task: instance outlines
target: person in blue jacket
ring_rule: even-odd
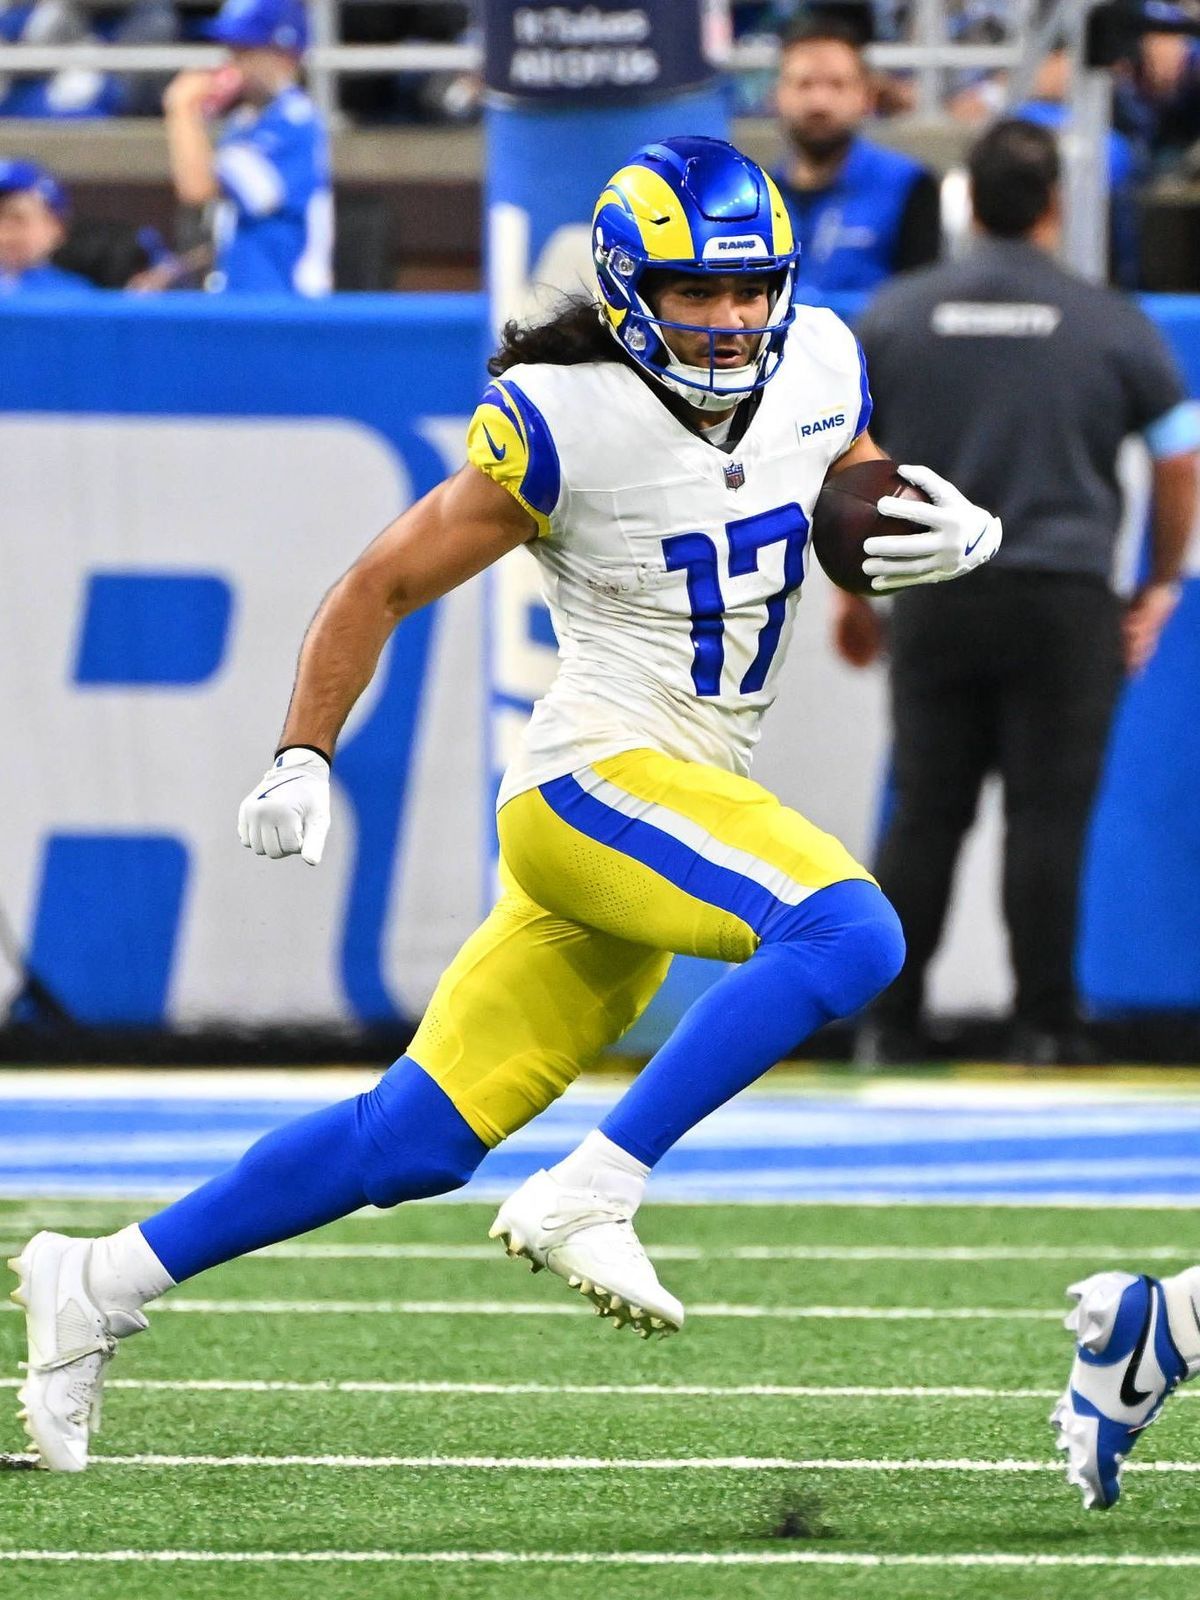
[[[95,287],[89,280],[56,266],[50,259],[66,238],[67,195],[53,175],[30,161],[0,161],[0,297],[15,293],[42,292],[91,292]]]
[[[327,132],[313,102],[299,84],[300,62],[307,44],[307,18],[302,0],[227,0],[205,34],[231,48],[231,64],[216,71],[181,72],[166,89],[164,108],[172,174],[177,196],[186,205],[212,205],[215,265],[206,287],[221,291],[321,295],[332,287],[333,210]],[[219,138],[213,138],[213,122],[230,112]]]
[[[790,146],[789,158],[774,174],[789,210],[800,255],[798,282],[814,292],[870,290],[897,272],[934,262],[940,249],[940,206],[938,181],[928,169],[906,154],[875,145],[859,132],[870,112],[872,93],[860,33],[837,17],[816,11],[801,16],[783,36],[775,107]]]

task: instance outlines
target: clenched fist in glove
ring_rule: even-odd
[[[1000,519],[969,501],[958,489],[927,467],[903,465],[896,472],[926,494],[930,503],[910,498],[885,495],[876,506],[882,515],[916,523],[921,531],[896,535],[873,535],[864,541],[863,571],[872,578],[872,589],[878,593],[889,593],[909,586],[955,579],[989,560],[1001,545],[1002,529]]]
[[[280,752],[274,764],[241,803],[238,816],[238,831],[242,844],[256,853],[277,859],[298,853],[310,866],[319,864],[330,825],[330,764],[318,751],[298,746]]]

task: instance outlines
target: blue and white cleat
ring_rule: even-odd
[[[1060,1449],[1067,1455],[1066,1479],[1080,1488],[1085,1509],[1105,1509],[1115,1504],[1121,1492],[1120,1468],[1143,1430],[1153,1422],[1175,1387],[1200,1370],[1200,1327],[1191,1291],[1200,1289],[1200,1273],[1195,1269],[1164,1280],[1117,1271],[1098,1273],[1067,1289],[1077,1302],[1063,1323],[1078,1339],[1068,1386],[1049,1417]]]

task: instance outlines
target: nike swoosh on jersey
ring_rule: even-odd
[[[492,437],[484,422],[483,427],[483,431],[494,456],[498,460],[503,460],[507,452],[507,444],[499,448]]]
[[[1136,1387],[1135,1375],[1140,1367],[1156,1314],[1156,1300],[1152,1286],[1149,1290],[1149,1304],[1137,1341],[1125,1368],[1120,1391],[1121,1403],[1130,1408],[1136,1408],[1152,1397],[1153,1390],[1141,1391]]]
[[[293,781],[298,781],[299,777],[307,776],[307,774],[298,774],[281,780],[281,782],[262,792],[257,798],[260,800],[277,791],[277,789]]]

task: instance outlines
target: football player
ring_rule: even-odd
[[[38,1233],[15,1263],[30,1333],[25,1425],[47,1467],[83,1469],[104,1369],[119,1339],[145,1325],[144,1303],[207,1268],[371,1205],[384,1207],[463,1186],[487,1151],[542,1110],[633,1023],[661,984],[674,951],[736,963],[696,1004],[600,1126],[558,1165],[529,1179],[501,1207],[491,1233],[538,1268],[548,1267],[618,1325],[667,1334],[685,1317],[642,1250],[632,1224],[651,1168],[682,1135],[831,1019],[854,1013],[895,977],[904,956],[901,927],[875,882],[842,845],[747,777],[760,722],[772,699],[807,558],[808,520],[826,475],[880,454],[867,432],[872,405],[858,341],[833,313],[794,304],[795,247],[778,189],[761,169],[722,141],[679,137],[643,148],[602,190],[592,228],[598,296],[533,329],[508,328],[469,432],[469,463],[387,527],[325,598],[302,645],[292,702],[274,762],[240,807],[240,840],[256,853],[319,862],[330,821],[330,769],[339,732],[397,622],[521,546],[539,563],[560,647],[560,674],[534,713],[499,793],[502,897],[444,974],[410,1049],[369,1092],[282,1126],[254,1145],[235,1167],[140,1224],[92,1241]],[[887,498],[879,505],[917,526],[867,547],[877,589],[956,577],[990,557],[1001,539],[998,521],[928,470],[904,469],[933,503]]]

